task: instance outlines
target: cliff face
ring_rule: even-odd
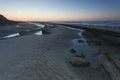
[[[4,24],[9,22],[9,20],[2,15],[0,15],[0,24]]]
[[[0,25],[4,25],[18,23],[16,21],[12,21],[7,19],[7,18],[0,14]]]

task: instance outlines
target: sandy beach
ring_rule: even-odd
[[[116,76],[119,72],[113,64],[113,63],[104,57],[106,55],[100,55],[97,49],[98,48],[105,50],[110,53],[108,57],[112,57],[113,61],[116,61],[118,67],[119,61],[119,57],[117,57],[118,54],[111,56],[111,55],[119,49],[119,47],[117,48],[110,43],[106,45],[104,39],[100,38],[97,38],[96,36],[104,35],[100,33],[93,35],[96,33],[92,32],[85,31],[79,28],[75,28],[70,26],[62,26],[54,24],[46,23],[47,24],[44,23],[45,27],[42,30],[43,34],[37,35],[35,31],[39,31],[39,27],[34,24],[30,24],[32,25],[23,31],[19,33],[23,34],[16,37],[10,38],[9,38],[2,40],[0,40],[0,77],[1,80],[112,80],[115,78],[111,79],[112,76],[116,78],[120,76],[116,77]],[[115,50],[112,50],[113,53],[110,52],[109,48],[115,48]],[[108,38],[107,39],[111,38],[109,34],[104,36]],[[18,32],[22,30],[18,28],[13,29],[13,33],[15,29],[16,29],[20,30]],[[26,23],[24,25],[26,26],[31,25],[27,23]],[[105,60],[107,64],[103,64],[104,62],[103,60]],[[120,39],[117,37],[113,38],[116,39]],[[105,44],[105,45],[99,46],[101,44]],[[28,31],[29,28],[32,31]],[[112,69],[116,71],[116,72],[112,71]],[[38,30],[33,30],[37,28]],[[107,71],[105,69],[109,68]],[[24,30],[24,26],[22,27]],[[8,30],[9,32],[9,29],[5,29]],[[39,24],[41,23],[36,23]],[[111,67],[108,66],[113,66]]]
[[[0,80],[120,80],[120,8],[120,0],[0,0]]]
[[[76,32],[72,30],[61,27],[58,27],[51,30],[51,34],[47,35],[39,36],[35,35],[31,35],[23,36],[15,38],[3,40],[0,41],[0,63],[0,79],[3,80],[79,80],[69,69],[66,64],[65,57],[64,58],[65,51],[63,51],[71,45],[71,40],[76,37],[77,37],[77,32]],[[70,34],[71,33],[73,34]]]

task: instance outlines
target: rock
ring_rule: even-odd
[[[19,22],[16,21],[8,20],[6,17],[0,14],[0,25],[4,25],[9,24],[10,25],[11,24],[15,24]]]
[[[75,49],[70,49],[71,54],[72,53],[76,53]]]
[[[84,42],[84,41],[79,39],[78,42]]]
[[[22,31],[18,33],[22,36],[28,34],[28,32],[26,31]]]
[[[76,57],[85,58],[85,55],[83,54],[77,54],[75,55]]]
[[[43,34],[51,34],[46,30],[44,29],[42,30]]]
[[[78,57],[73,57],[69,63],[73,66],[78,67],[86,67],[90,65],[90,61],[89,63],[86,59]]]
[[[8,19],[4,17],[4,16],[0,14],[0,23],[7,23],[8,21]]]

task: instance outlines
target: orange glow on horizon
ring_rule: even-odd
[[[58,16],[54,15],[55,16],[51,15],[47,15],[39,16],[40,15],[35,16],[20,14],[15,14],[17,15],[9,14],[11,15],[5,14],[5,17],[11,20],[20,21],[84,21],[97,20],[107,20],[105,19],[109,18],[109,16],[103,15],[104,17],[104,19],[99,16],[98,18],[98,15],[94,16],[96,15],[91,16],[93,15],[89,16],[85,15],[81,15],[81,17],[79,16],[80,17],[77,16],[63,15]]]

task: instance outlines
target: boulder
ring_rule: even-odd
[[[77,54],[75,55],[76,57],[85,58],[85,55],[83,54]]]
[[[72,53],[76,53],[76,50],[74,49],[70,49],[71,54]]]
[[[51,34],[46,30],[44,29],[42,30],[43,34]]]
[[[27,35],[28,33],[28,31],[23,31],[19,32],[20,36]]]
[[[69,63],[73,66],[78,67],[86,67],[90,65],[90,62],[84,58],[77,57],[73,57]]]
[[[85,42],[83,40],[79,39],[78,42]]]

